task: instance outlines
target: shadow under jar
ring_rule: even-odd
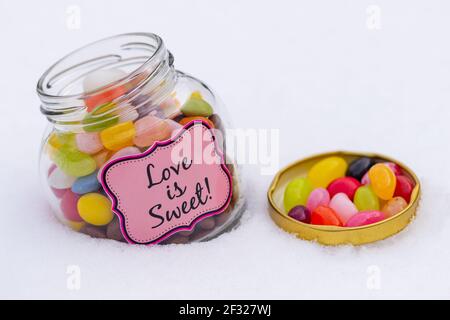
[[[199,80],[175,69],[173,65],[173,57],[159,36],[148,33],[134,33],[114,36],[92,43],[69,54],[50,67],[38,81],[37,90],[41,103],[41,111],[50,122],[43,139],[40,160],[41,175],[49,201],[59,220],[73,229],[94,237],[126,241],[119,217],[112,209],[112,200],[101,183],[100,175],[105,166],[113,160],[146,152],[155,142],[166,141],[191,123],[201,121],[222,137],[221,152],[231,180],[232,197],[222,211],[191,224],[190,230],[182,229],[157,242],[161,244],[176,243],[185,243],[208,240],[230,229],[236,225],[245,207],[245,203],[235,162],[226,155],[225,144],[225,132],[228,122],[224,117],[225,109],[209,87]]]

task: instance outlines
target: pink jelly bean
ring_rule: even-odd
[[[91,133],[78,133],[76,136],[76,144],[78,149],[82,152],[89,154],[94,154],[102,150],[103,146],[101,142],[99,134],[97,132],[93,132]]]
[[[143,147],[147,147],[152,145],[156,141],[166,140],[170,137],[172,130],[169,124],[164,120],[151,115],[148,115],[136,121],[134,125],[135,125],[136,134],[133,141],[136,146]]]
[[[130,147],[126,147],[118,151],[112,155],[108,162],[119,158],[122,157],[137,154],[141,153],[140,149],[136,147],[128,146]],[[98,181],[101,181],[100,176],[101,178],[102,169],[104,168],[104,164],[99,170],[97,176]]]
[[[368,173],[369,172],[366,172],[361,180],[361,184],[363,185],[367,185],[370,184],[370,179]]]
[[[358,213],[358,210],[354,204],[345,193],[338,193],[334,195],[329,204],[329,207],[335,211],[338,215],[343,223],[345,224],[349,219],[357,213]]]
[[[379,211],[363,211],[356,214],[350,218],[347,222],[345,226],[348,227],[355,227],[372,224],[383,220],[385,217],[384,213],[383,213]]]
[[[60,206],[61,210],[62,211],[64,216],[67,220],[75,222],[79,222],[83,221],[82,219],[79,215],[77,207],[77,203],[80,196],[74,193],[70,190],[67,190],[67,191],[64,195],[61,200]]]
[[[309,211],[312,212],[319,206],[328,206],[329,202],[330,202],[330,198],[329,194],[327,190],[323,188],[315,188],[310,194],[307,200],[306,206]]]

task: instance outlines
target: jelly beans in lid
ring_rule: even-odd
[[[279,171],[274,178],[268,190],[269,211],[272,219],[281,228],[305,240],[313,240],[326,245],[352,244],[359,245],[382,240],[399,232],[406,227],[415,215],[420,196],[420,182],[412,170],[398,161],[383,155],[353,152],[338,151],[316,155],[293,163]]]

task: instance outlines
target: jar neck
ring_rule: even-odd
[[[166,48],[161,38],[156,35],[148,33],[134,33],[115,36],[98,41],[81,48],[69,54],[57,62],[44,73],[37,84],[37,91],[41,102],[41,112],[56,126],[63,127],[67,130],[75,130],[83,127],[83,120],[90,111],[88,101],[97,101],[99,97],[111,97],[111,101],[99,101],[99,104],[107,103],[112,106],[96,112],[94,116],[100,121],[106,117],[118,117],[127,112],[132,112],[141,108],[155,108],[173,92],[177,78],[177,73],[173,66],[173,56]],[[105,85],[86,92],[83,87],[83,81],[87,76],[92,75],[101,70],[112,70],[121,70],[123,76]]]

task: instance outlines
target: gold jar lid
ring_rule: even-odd
[[[320,154],[296,161],[282,169],[276,174],[270,186],[267,194],[269,203],[270,216],[277,225],[286,231],[294,234],[298,237],[307,240],[313,240],[325,245],[331,245],[348,244],[359,245],[373,242],[387,238],[399,232],[406,227],[415,215],[420,196],[420,182],[413,171],[399,161],[383,155],[372,153],[338,151]],[[284,191],[287,185],[293,178],[305,176],[311,167],[317,162],[331,156],[338,156],[343,158],[349,163],[354,160],[361,157],[368,157],[383,161],[396,163],[403,169],[404,173],[414,181],[415,186],[412,192],[410,201],[408,205],[404,210],[389,218],[373,224],[357,227],[343,227],[319,225],[308,224],[300,222],[288,216],[284,208],[283,203]]]

